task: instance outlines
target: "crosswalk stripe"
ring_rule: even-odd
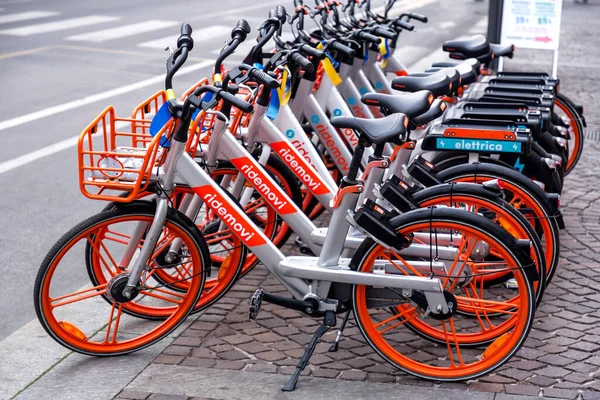
[[[135,35],[142,33],[158,30],[177,25],[180,24],[176,21],[156,20],[149,20],[143,22],[107,29],[67,37],[66,40],[85,41],[97,43]]]
[[[70,29],[118,20],[120,17],[93,15],[88,16],[58,21],[54,22],[31,25],[12,29],[0,30],[1,35],[24,36],[53,32]]]
[[[195,43],[206,41],[216,38],[229,39],[232,27],[223,25],[215,25],[209,27],[197,30],[194,30],[192,36]],[[138,47],[157,49],[163,49],[170,45],[174,48],[179,35],[170,35],[162,38],[145,42],[138,44]]]
[[[61,14],[59,12],[49,11],[27,11],[29,12],[24,12],[4,15],[0,17],[0,24],[7,23],[17,22],[48,17],[55,16]],[[0,7],[0,11],[4,10]]]

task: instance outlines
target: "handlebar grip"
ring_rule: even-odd
[[[249,72],[251,77],[252,77],[257,81],[263,84],[269,88],[269,89],[273,89],[277,88],[281,85],[280,84],[277,80],[266,73],[257,69],[253,69]]]
[[[408,15],[410,19],[415,19],[421,22],[426,23],[428,22],[428,18],[425,16],[424,15],[412,12],[411,11]]]
[[[242,111],[246,113],[251,113],[253,109],[253,105],[239,98],[232,94],[222,90],[217,93],[217,97],[221,98],[221,99]]]
[[[323,59],[325,56],[325,52],[317,49],[307,44],[304,44],[299,47],[300,52],[318,59]]]
[[[302,7],[303,5],[303,1],[301,0],[294,0],[294,6],[297,7]]]
[[[236,27],[232,30],[231,35],[232,39],[235,39],[236,37],[240,39],[240,41],[244,41],[249,33],[251,32],[251,30],[250,26],[246,20],[242,19],[240,19],[237,23]]]
[[[355,55],[355,50],[338,42],[332,42],[330,46],[332,49],[352,59]]]
[[[379,36],[383,37],[387,39],[394,40],[397,36],[398,34],[395,32],[391,31],[378,27],[377,26],[374,30],[374,34],[375,33]]]
[[[193,40],[191,36],[192,32],[192,28],[189,24],[185,23],[184,22],[181,26],[181,34],[177,41],[177,48],[186,47],[189,49],[187,50],[192,50],[193,46]]]
[[[291,63],[301,67],[309,73],[314,71],[314,65],[307,59],[300,54],[301,53],[293,52],[290,58]]]
[[[401,20],[398,20],[393,24],[405,30],[412,31],[413,31],[415,27],[412,25],[406,22]]]
[[[276,8],[276,15],[279,20],[284,24],[287,18],[287,13],[284,7],[280,5],[279,4]]]
[[[374,44],[379,44],[382,40],[378,37],[369,33],[360,31],[359,33],[358,31],[357,37],[359,40],[363,40]]]

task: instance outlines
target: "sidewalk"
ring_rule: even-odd
[[[39,378],[18,395],[16,399],[67,398],[172,399],[208,398],[217,399],[386,399],[405,398],[416,399],[498,400],[537,398],[600,399],[600,214],[600,191],[589,183],[598,181],[600,166],[597,159],[600,143],[588,139],[580,164],[566,180],[561,204],[567,227],[561,235],[561,265],[545,296],[526,344],[512,360],[495,373],[475,381],[453,384],[438,384],[417,379],[394,369],[377,356],[351,321],[337,353],[326,351],[335,336],[335,329],[324,336],[294,393],[285,393],[280,390],[293,370],[318,322],[292,311],[265,304],[257,321],[248,321],[248,301],[255,288],[262,287],[268,291],[285,293],[282,287],[261,265],[240,282],[219,303],[203,314],[190,319],[178,333],[150,349],[129,356],[110,359],[96,359],[71,354],[59,357],[54,365],[38,374]],[[600,116],[594,113],[600,106],[600,47],[594,44],[600,36],[600,26],[590,20],[589,15],[600,15],[600,4],[577,5],[565,1],[559,67],[562,91],[585,106],[589,132],[600,130]],[[517,51],[515,59],[507,62],[508,69],[550,70],[551,54]],[[163,352],[154,358],[157,348]],[[35,358],[32,349],[27,357]],[[291,245],[285,250],[296,251]]]

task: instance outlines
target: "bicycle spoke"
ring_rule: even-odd
[[[50,298],[50,302],[53,309],[87,299],[102,295],[106,293],[106,288],[107,284],[102,284],[90,288],[81,290],[70,294],[64,295],[54,298]],[[56,304],[52,304],[53,302],[70,298],[79,295],[83,295],[73,299],[60,302]]]

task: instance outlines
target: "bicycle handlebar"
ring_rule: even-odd
[[[299,66],[305,70],[310,73],[315,71],[314,70],[314,66],[311,61],[306,58],[303,56],[298,52],[295,51],[290,53],[288,57],[289,57],[290,62],[298,66]]]
[[[332,41],[329,45],[330,48],[340,53],[349,58],[354,58],[355,54],[355,50],[336,41]]]
[[[357,39],[366,41],[375,44],[379,44],[382,40],[378,37],[369,33],[362,31],[357,31],[355,36]]]
[[[190,25],[184,22],[181,27],[181,36],[179,37],[177,42],[178,46],[177,50],[169,56],[166,63],[167,71],[165,79],[165,87],[167,91],[172,91],[172,78],[185,62],[187,59],[189,50],[193,49],[192,29]]]
[[[428,18],[425,16],[424,15],[412,12],[408,12],[410,13],[405,13],[401,14],[399,18],[407,17],[410,21],[410,19],[414,19],[419,21],[423,23],[427,23],[428,22]]]
[[[243,19],[238,21],[236,26],[231,33],[232,40],[228,44],[220,53],[215,62],[214,69],[214,74],[221,74],[221,67],[223,60],[233,53],[239,45],[239,44],[245,40],[247,36],[251,31],[250,27],[247,21]]]

